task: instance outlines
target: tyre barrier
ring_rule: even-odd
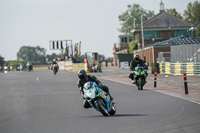
[[[192,75],[200,76],[200,62],[196,63],[189,62],[187,63],[176,63],[164,62],[164,63],[162,62],[160,63],[159,64],[160,70],[160,74],[165,74],[180,75],[184,75],[182,74],[187,73],[188,76],[194,76]]]

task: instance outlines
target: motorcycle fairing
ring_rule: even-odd
[[[93,82],[93,86],[89,89],[88,90],[84,89],[83,88],[84,94],[84,96],[87,101],[90,102],[97,97],[99,97],[99,96],[106,102],[107,110],[110,111],[110,106],[111,108],[110,103],[110,96],[105,93],[102,89],[97,87],[95,82]]]

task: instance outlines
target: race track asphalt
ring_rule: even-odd
[[[59,71],[57,75],[55,75],[49,70],[37,70],[30,72],[14,72],[5,74],[0,72],[0,133],[200,133],[200,105],[195,103],[178,98],[170,96],[157,92],[145,89],[143,91],[139,91],[136,87],[111,81],[101,80],[104,84],[108,86],[116,104],[115,105],[117,111],[115,116],[103,117],[101,114],[93,109],[84,109],[82,105],[83,100],[80,95],[77,85],[78,78],[76,73],[64,71]],[[100,77],[97,73],[97,78]]]

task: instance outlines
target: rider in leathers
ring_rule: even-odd
[[[83,88],[85,83],[89,81],[95,82],[100,88],[108,94],[110,95],[111,100],[113,100],[113,99],[110,94],[109,91],[108,87],[102,84],[95,76],[91,75],[87,75],[86,71],[85,70],[81,70],[78,72],[78,76],[80,80],[78,82],[78,88],[80,88],[80,92],[84,100],[83,104],[84,108],[89,108],[91,107],[89,103],[88,103],[86,99],[85,100],[83,96],[84,94]]]
[[[58,65],[55,59],[53,59],[53,63],[52,61],[50,68],[53,69],[53,65],[56,64]]]
[[[148,69],[147,65],[146,65],[144,60],[140,59],[140,57],[137,53],[134,57],[134,60],[131,61],[130,66],[130,71],[135,71],[135,67],[139,66],[138,65],[142,66],[146,69]],[[135,84],[134,81],[134,73],[130,73],[129,78],[133,79],[132,80],[132,83]],[[146,73],[147,75],[149,74],[147,73]]]

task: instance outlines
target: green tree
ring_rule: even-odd
[[[200,2],[197,0],[198,1],[194,1],[194,3],[190,2],[188,3],[187,8],[188,9],[184,10],[184,19],[187,21],[192,21],[190,22],[196,21],[196,22],[200,21]],[[199,39],[200,37],[200,26],[198,26],[196,30],[196,34]]]
[[[140,24],[141,24],[141,16],[143,16],[143,22],[147,20],[155,15],[154,11],[147,11],[142,8],[139,4],[135,4],[131,5],[127,5],[128,9],[120,15],[119,16],[118,18],[121,23],[121,28],[119,30],[124,33],[126,33],[126,34],[131,32],[131,31],[134,27],[134,21],[135,19],[135,24],[136,26]]]
[[[17,53],[17,59],[20,60],[24,61],[25,62],[31,61],[32,63],[41,64],[45,64],[46,62],[45,53],[46,55],[46,49],[42,48],[38,46],[34,47],[30,46],[22,46],[18,52]]]
[[[200,26],[198,26],[196,32],[197,38],[199,38],[200,40]]]
[[[188,3],[187,8],[188,9],[184,10],[184,19],[187,21],[200,21],[200,2],[197,1],[199,0],[195,1],[193,2],[195,3],[190,2]]]
[[[74,49],[75,49],[74,52],[74,56],[77,58],[79,54],[78,51],[78,44],[75,44]]]
[[[99,61],[102,62],[106,60],[105,55],[99,54],[98,57],[99,57]]]
[[[57,53],[52,53],[51,55],[47,54],[46,57],[48,60],[49,61],[54,61],[52,60],[59,56],[60,55],[55,54]]]
[[[135,52],[133,51],[137,49],[137,47],[138,41],[136,40],[132,41],[129,43],[129,53],[132,54]]]
[[[8,63],[8,70],[10,70],[10,66],[12,66],[14,71],[18,70],[17,69],[17,66],[18,68],[21,64],[23,67],[24,68],[26,68],[26,63],[22,61],[17,60],[14,60],[6,62]]]
[[[106,61],[109,62],[113,62],[113,57],[110,57],[106,58]]]
[[[181,15],[181,13],[178,13],[175,8],[171,8],[173,9],[166,9],[166,12],[169,13],[169,14],[174,16],[180,19],[184,19],[183,18]]]
[[[5,62],[3,57],[0,55],[0,67],[2,65],[3,66]]]

